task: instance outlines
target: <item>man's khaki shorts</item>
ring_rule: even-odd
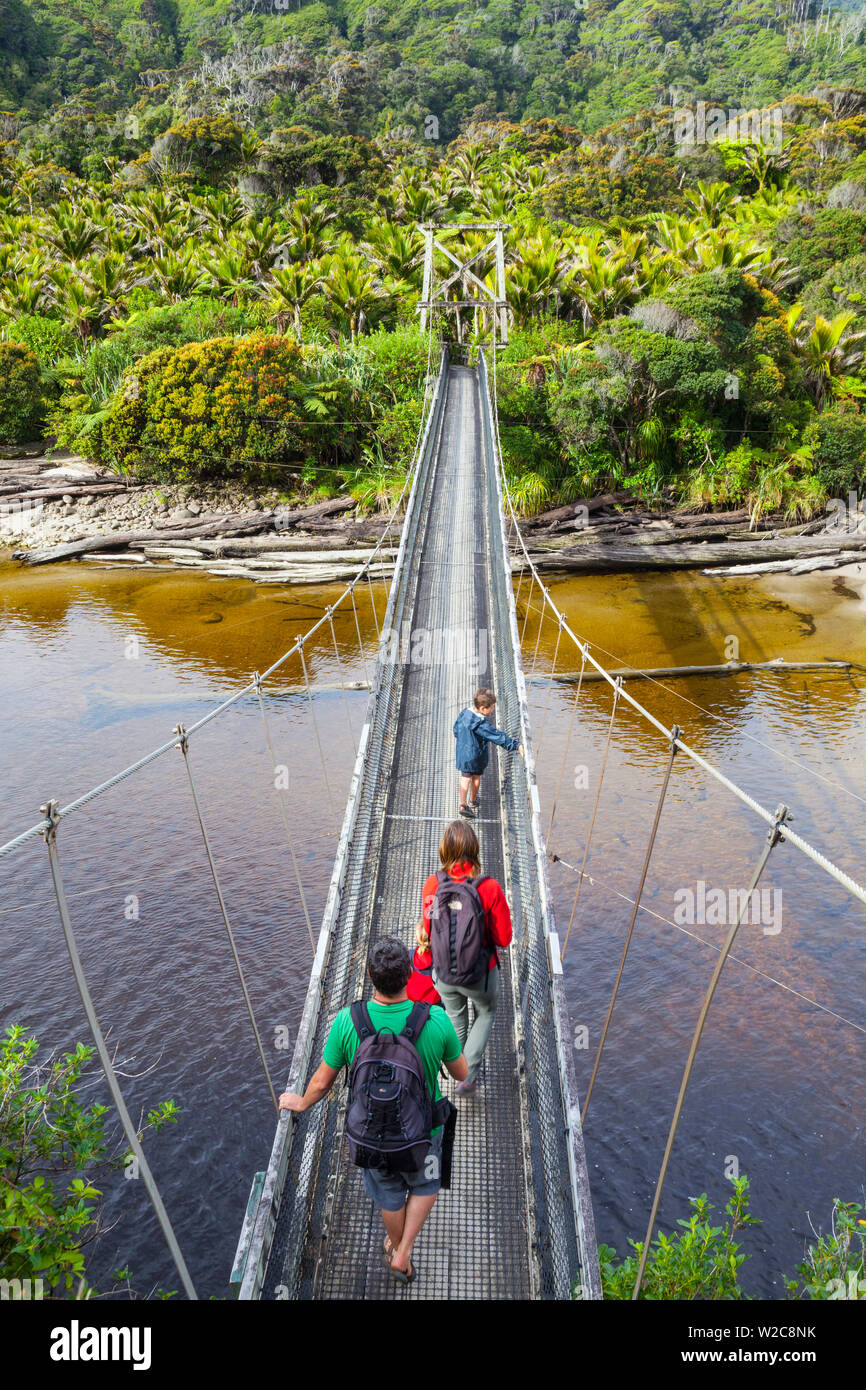
[[[393,1173],[381,1167],[363,1169],[365,1192],[378,1209],[394,1212],[402,1210],[410,1195],[434,1195],[439,1192],[441,1181],[441,1160],[443,1132],[441,1128],[438,1132],[432,1135],[430,1151],[422,1168],[406,1173]]]

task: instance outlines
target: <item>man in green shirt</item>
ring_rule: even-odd
[[[414,1242],[436,1201],[440,1185],[442,1126],[431,1131],[431,1151],[423,1168],[409,1173],[394,1173],[380,1167],[364,1169],[365,1190],[375,1205],[381,1209],[386,1233],[385,1254],[394,1278],[407,1283],[416,1276],[411,1257]],[[368,973],[375,990],[368,1007],[371,1020],[377,1030],[399,1033],[407,1022],[413,1006],[405,990],[412,968],[409,950],[394,937],[382,937],[373,944],[368,957]],[[342,1067],[350,1065],[360,1044],[348,1007],[338,1013],[325,1044],[322,1062],[312,1077],[303,1096],[288,1092],[280,1095],[280,1107],[300,1114],[323,1099],[332,1087]],[[469,1069],[455,1030],[443,1008],[434,1005],[416,1043],[434,1104],[441,1097],[437,1077],[441,1064],[456,1081],[464,1081]]]

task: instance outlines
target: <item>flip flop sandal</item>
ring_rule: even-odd
[[[389,1259],[389,1268],[391,1276],[400,1283],[410,1284],[416,1278],[417,1272],[414,1262],[410,1259],[409,1272],[395,1269]]]
[[[390,1237],[386,1237],[383,1249],[383,1257],[389,1265],[394,1252],[393,1244]]]

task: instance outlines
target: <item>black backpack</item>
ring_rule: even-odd
[[[485,979],[491,963],[485,909],[477,889],[485,876],[456,882],[444,869],[436,874],[438,885],[430,910],[430,939],[433,964],[437,978],[445,984],[478,987]]]
[[[392,1172],[411,1172],[422,1168],[429,1153],[433,1120],[433,1103],[423,1063],[416,1046],[418,1038],[429,1017],[431,1005],[424,1003],[415,1003],[401,1032],[376,1031],[366,1002],[357,1000],[350,1006],[351,1020],[360,1040],[349,1074],[349,1093],[346,1130],[351,1161],[361,1167],[383,1167]]]

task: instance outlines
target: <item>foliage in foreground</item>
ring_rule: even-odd
[[[732,1178],[733,1192],[726,1205],[727,1223],[715,1226],[709,1221],[713,1209],[705,1193],[690,1200],[692,1214],[688,1220],[681,1219],[676,1223],[681,1229],[670,1237],[659,1231],[652,1241],[639,1297],[648,1300],[681,1300],[692,1299],[731,1300],[743,1297],[738,1282],[740,1268],[747,1257],[734,1238],[738,1231],[759,1221],[748,1213],[749,1193],[748,1177]],[[617,1264],[616,1250],[602,1244],[599,1249],[604,1299],[631,1299],[644,1242],[630,1241],[635,1253]]]
[[[748,1258],[735,1238],[737,1232],[759,1221],[749,1214],[749,1183],[746,1175],[732,1180],[733,1192],[724,1209],[728,1220],[715,1226],[711,1220],[713,1209],[705,1193],[690,1199],[691,1217],[678,1220],[679,1231],[670,1235],[660,1232],[654,1235],[638,1298],[649,1300],[697,1300],[730,1301],[748,1298],[739,1285],[740,1270]],[[789,1297],[814,1300],[866,1297],[866,1220],[861,1219],[862,1206],[835,1199],[829,1233],[820,1235],[808,1248],[794,1278],[784,1281]],[[631,1300],[644,1242],[630,1240],[634,1253],[619,1261],[616,1250],[604,1244],[598,1246],[603,1295],[606,1300]]]
[[[88,1071],[96,1049],[79,1042],[73,1051],[38,1060],[39,1042],[18,1025],[8,1028],[0,1043],[0,1279],[42,1280],[46,1292],[89,1298],[94,1292],[87,1283],[85,1250],[98,1236],[100,1228],[99,1190],[91,1180],[100,1171],[107,1173],[133,1161],[120,1139],[106,1130],[107,1106],[84,1101],[82,1091],[94,1082]],[[178,1109],[170,1100],[150,1110],[139,1126],[139,1137],[177,1119]],[[120,1270],[116,1276],[125,1280],[129,1272]]]

